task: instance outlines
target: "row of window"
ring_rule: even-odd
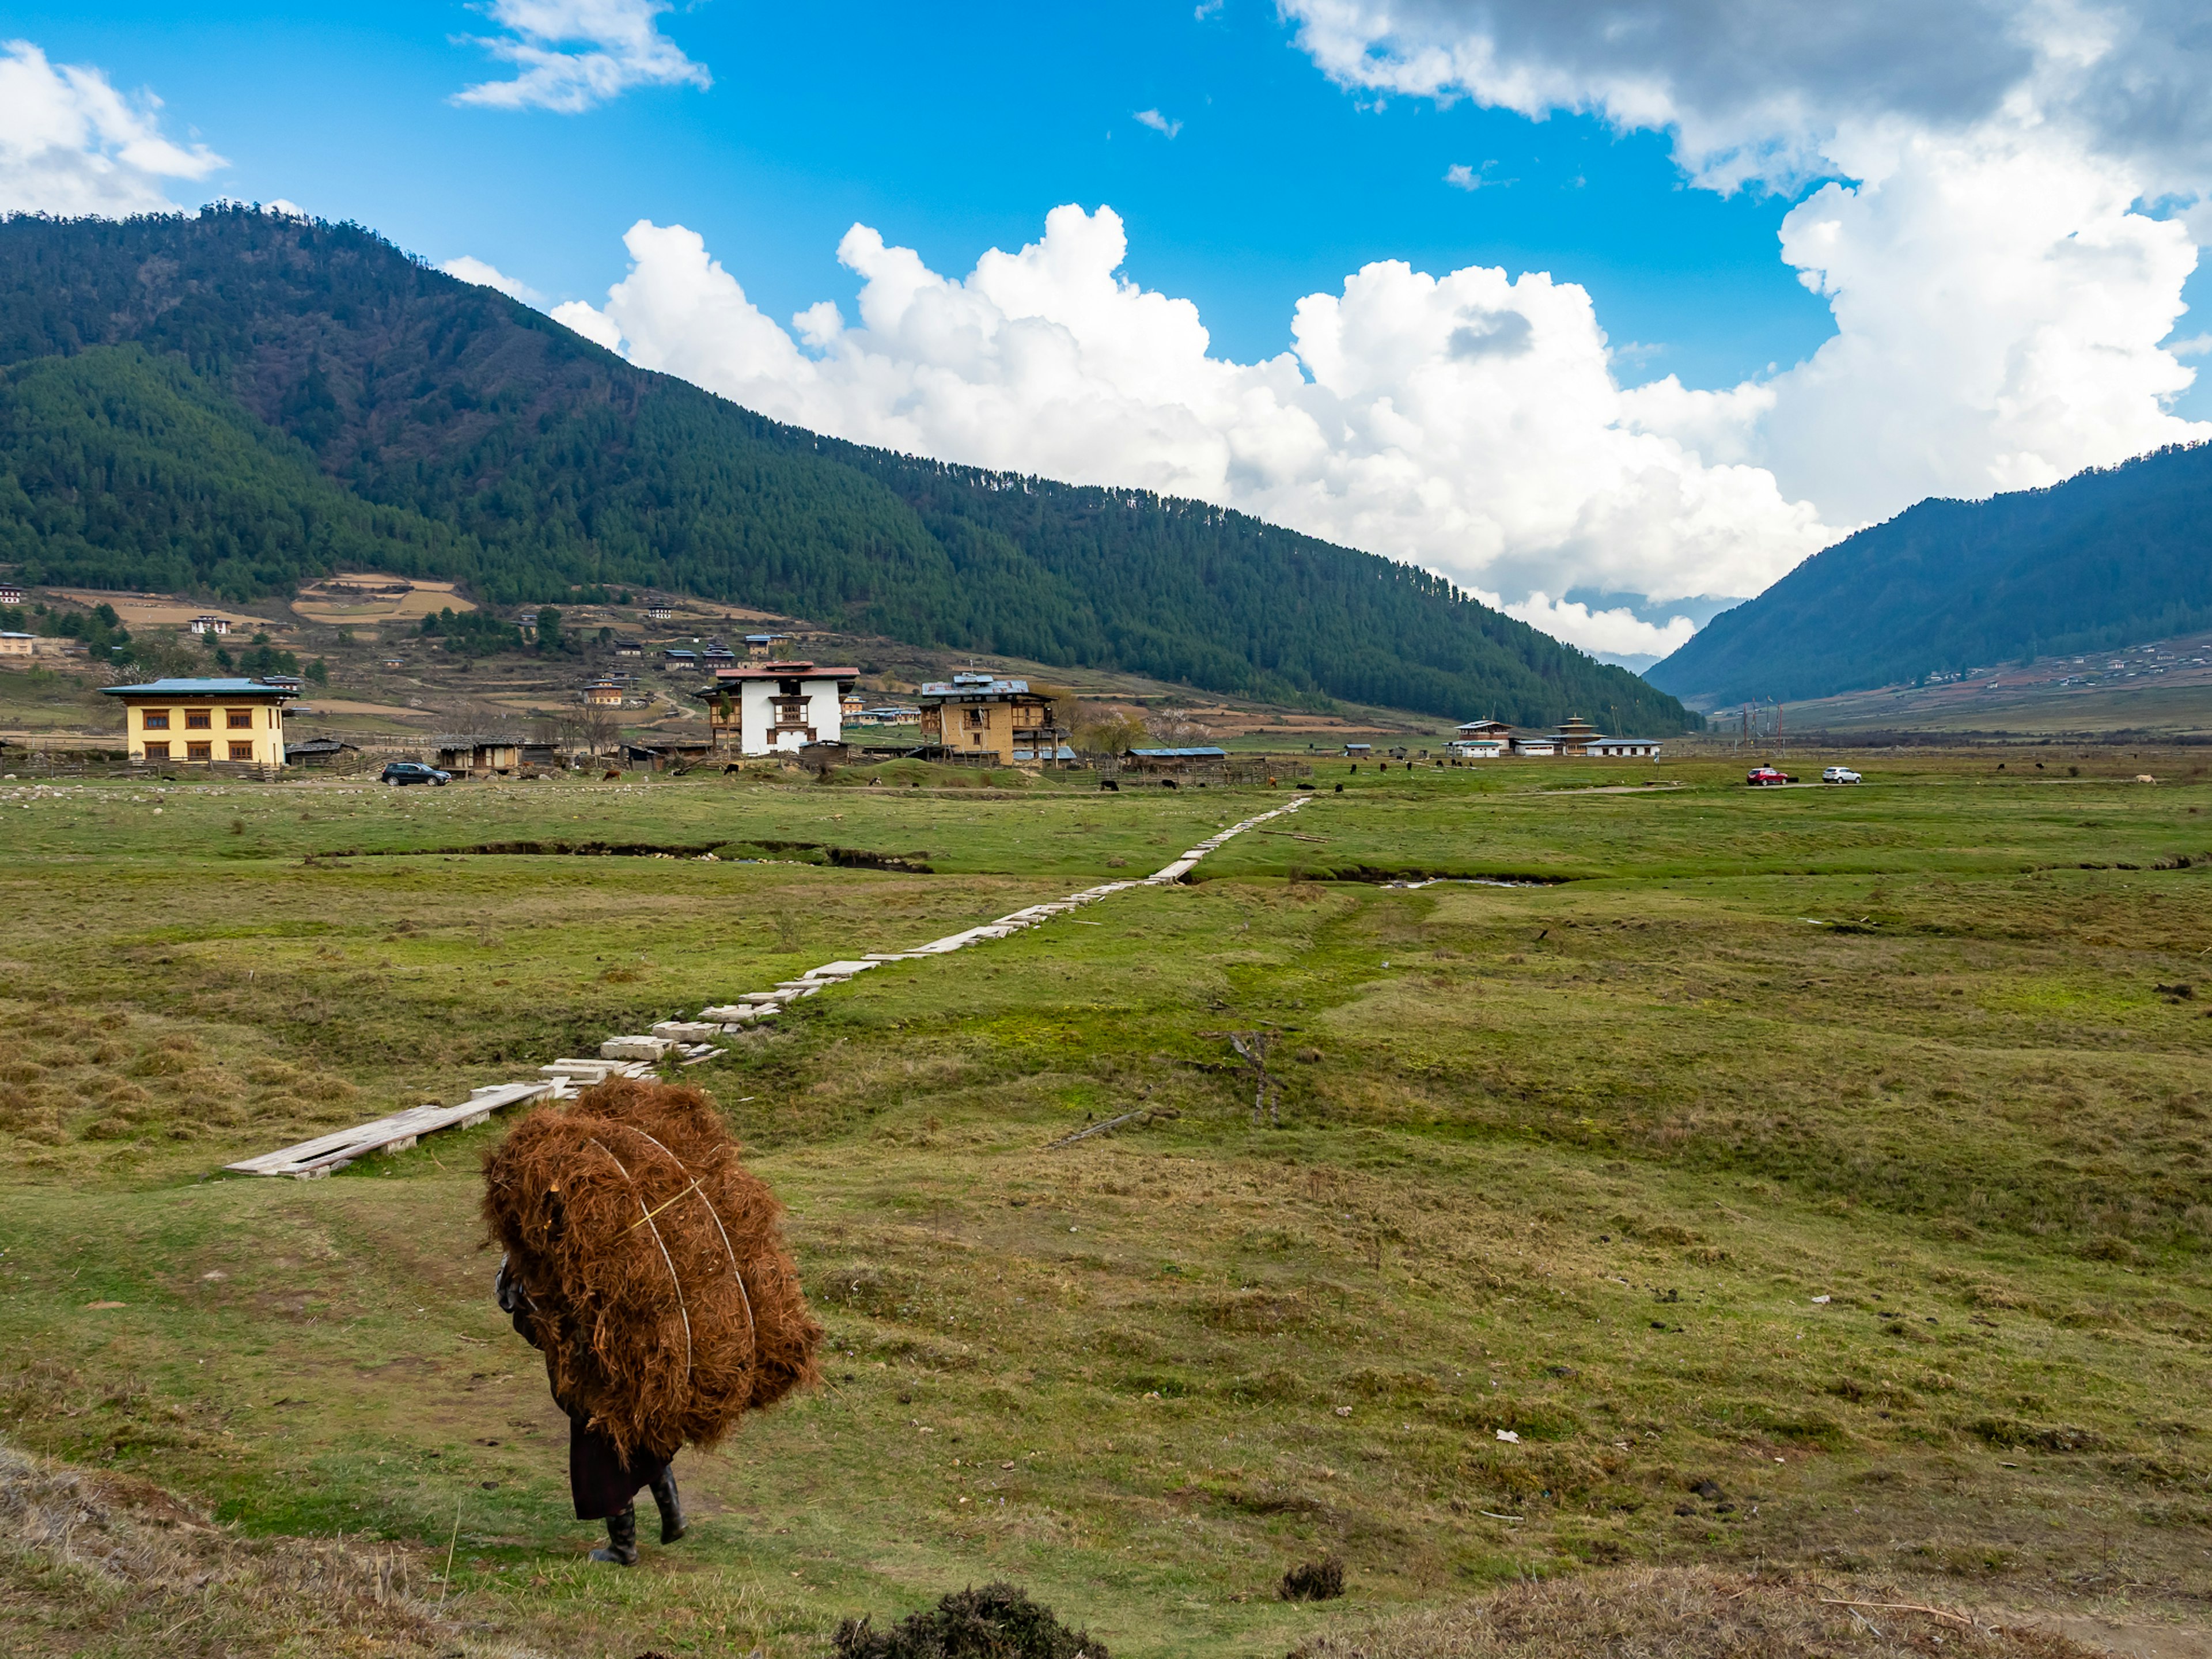
[[[214,757],[212,742],[188,742],[184,746],[185,752],[182,758],[192,761],[211,761]],[[250,763],[257,759],[253,743],[230,742],[227,745],[228,761]],[[172,744],[168,742],[146,742],[143,749],[148,760],[167,760],[172,758]]]
[[[171,729],[171,710],[147,708],[142,711],[143,730],[159,731]],[[254,711],[250,708],[229,708],[224,710],[226,728],[232,730],[252,729]],[[210,730],[213,709],[188,708],[184,711],[184,724],[186,730]]]

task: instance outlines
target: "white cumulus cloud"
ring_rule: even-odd
[[[1120,275],[1127,239],[1115,213],[1063,205],[1048,215],[1043,237],[1015,252],[989,250],[964,278],[946,277],[864,225],[846,234],[838,256],[860,281],[854,323],[826,301],[781,325],[761,312],[693,231],[640,222],[625,238],[633,265],[601,308],[571,303],[554,314],[590,337],[777,417],[854,440],[989,467],[1192,495],[1438,570],[1560,635],[1613,654],[1660,653],[1688,635],[1687,623],[1654,624],[1546,598],[1576,586],[1670,597],[1751,591],[1821,544],[1828,533],[1811,507],[1784,499],[1767,472],[1734,462],[1711,464],[1680,437],[1646,428],[1644,411],[1616,384],[1588,293],[1544,275],[1474,267],[1436,276],[1397,262],[1374,263],[1295,307],[1292,351],[1253,364],[1218,357],[1193,303],[1143,289]]]
[[[1633,425],[1692,447],[1705,459],[1759,467],[1839,528],[1883,517],[1930,493],[1975,497],[2054,480],[2167,443],[2212,436],[2168,410],[2194,376],[2167,337],[2197,254],[2190,219],[2212,220],[2212,43],[2199,5],[2154,0],[1967,0],[1943,5],[1842,5],[1812,0],[1284,0],[1302,45],[1328,75],[1362,92],[1472,100],[1541,119],[1557,110],[1595,112],[1620,129],[1664,131],[1692,183],[1717,190],[1818,186],[1784,221],[1780,255],[1832,307],[1837,331],[1807,363],[1731,391],[1687,391],[1671,379],[1628,394]],[[2195,212],[2156,218],[2141,203],[2174,198]]]
[[[97,67],[52,64],[37,45],[20,40],[0,44],[0,212],[40,212],[60,216],[116,215],[173,210],[167,181],[201,179],[228,164],[204,144],[176,143],[161,132],[158,100],[147,93],[131,98],[118,92]]]
[[[507,276],[491,264],[472,256],[462,255],[441,263],[437,269],[464,282],[490,288],[527,305],[540,306],[544,297],[521,280]]]
[[[507,34],[476,42],[519,70],[513,78],[477,82],[454,95],[453,102],[503,109],[544,108],[572,114],[643,86],[711,86],[710,73],[659,32],[659,17],[672,9],[670,0],[489,0],[488,12]]]
[[[1140,124],[1173,140],[1182,129],[1183,121],[1165,117],[1157,107],[1135,112],[1133,118]]]

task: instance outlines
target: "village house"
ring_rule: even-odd
[[[197,635],[228,635],[231,628],[230,621],[226,617],[211,613],[204,613],[194,617],[190,625],[191,632]]]
[[[675,614],[674,606],[665,603],[656,602],[647,605],[646,614],[651,621],[662,622],[672,619]]]
[[[0,606],[15,607],[22,605],[27,599],[26,590],[20,585],[10,583],[0,583]]]
[[[243,763],[273,768],[284,765],[283,703],[295,695],[289,690],[246,678],[172,678],[103,688],[103,693],[121,701],[125,711],[127,753],[132,764],[173,762]]]
[[[588,683],[582,690],[583,700],[586,707],[620,708],[624,701],[624,691],[622,684],[612,679],[601,679]]]
[[[784,634],[757,633],[745,635],[744,641],[751,658],[757,660],[770,657],[775,644],[790,637]]]
[[[714,682],[696,694],[707,704],[716,750],[729,748],[745,757],[795,752],[806,745],[842,742],[842,696],[860,675],[857,667],[823,667],[808,660],[774,661],[717,669]]]
[[[482,776],[509,774],[520,769],[524,761],[522,740],[516,737],[485,734],[451,734],[434,739],[438,769],[453,773]]]
[[[1075,754],[1066,740],[1069,734],[1054,723],[1053,701],[1030,690],[1026,681],[999,678],[987,672],[957,673],[951,682],[926,684],[919,691],[924,744],[939,749],[947,757],[993,758],[1003,763],[1048,763],[1073,762]]]
[[[1498,721],[1471,721],[1458,728],[1460,733],[1449,746],[1453,755],[1464,758],[1492,758],[1505,751],[1523,757],[1636,758],[1657,759],[1662,744],[1655,739],[1607,737],[1583,717],[1570,716],[1551,732],[1516,732]]]

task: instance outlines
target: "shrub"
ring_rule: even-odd
[[[1068,1632],[1047,1607],[1031,1602],[1023,1590],[1008,1583],[994,1583],[948,1594],[932,1609],[913,1614],[886,1631],[875,1632],[868,1617],[842,1621],[833,1638],[836,1659],[1108,1659],[1108,1649],[1084,1632]]]

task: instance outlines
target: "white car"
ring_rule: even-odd
[[[1822,782],[1829,784],[1856,784],[1862,782],[1863,779],[1859,772],[1845,767],[1832,766],[1824,769],[1822,775]]]

